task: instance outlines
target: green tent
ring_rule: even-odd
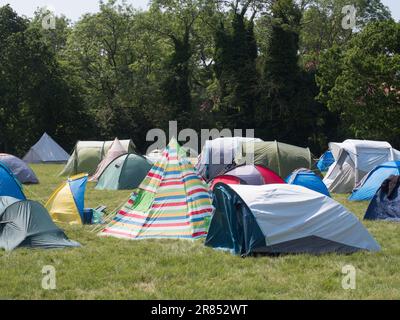
[[[36,202],[27,200],[20,200],[10,197],[0,197],[0,248],[10,251],[18,247],[58,248],[69,247],[75,247],[80,246],[79,243],[69,240],[62,230],[55,225],[46,209],[40,204]]]
[[[295,170],[301,168],[312,169],[312,155],[309,148],[303,148],[275,141],[271,141],[269,142],[248,142],[242,144],[242,152],[236,155],[235,160],[236,164],[245,164],[243,163],[252,164],[263,165],[276,172],[282,177],[285,178]],[[254,157],[252,156],[254,152]]]
[[[104,158],[111,147],[114,141],[79,141],[76,145],[72,154],[63,170],[60,174],[60,176],[68,176],[75,175],[81,173],[87,173],[92,176],[96,171],[99,164]],[[136,152],[134,143],[130,140],[120,140],[121,145],[122,145],[127,153]]]
[[[129,153],[131,154],[125,154],[118,157],[111,162],[99,177],[98,182],[95,189],[100,190],[132,190],[137,188],[146,176],[152,167],[152,163],[140,155]]]

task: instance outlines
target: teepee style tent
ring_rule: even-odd
[[[328,171],[329,167],[335,162],[335,160],[331,151],[326,151],[320,158],[317,164],[318,169],[322,172],[324,172]]]
[[[196,168],[200,175],[208,181],[221,174],[233,165],[233,161],[238,151],[240,151],[243,143],[256,141],[261,142],[262,140],[257,138],[237,137],[224,137],[206,141],[198,161]]]
[[[285,181],[274,172],[263,166],[259,165],[243,165],[234,168],[226,172],[222,175],[217,177],[212,180],[211,188],[212,190],[217,183],[222,182],[229,184],[244,184],[253,185],[274,184],[285,183]]]
[[[69,178],[66,182],[62,183],[49,199],[45,206],[49,212],[53,220],[57,222],[67,223],[73,225],[80,225],[85,222],[84,209],[84,197],[88,178],[88,174],[81,174]]]
[[[38,142],[33,146],[31,148],[28,152],[24,157],[23,160],[28,163],[58,163],[67,162],[69,158],[69,154],[60,146],[45,132]]]
[[[197,175],[193,166],[185,156],[183,151],[175,139],[172,139],[163,154],[163,158],[154,165],[140,186],[138,192],[133,193],[130,199],[118,213],[114,219],[99,235],[104,236],[111,236],[134,240],[150,238],[174,238],[195,239],[206,236],[206,220],[212,212],[211,198],[207,184]]]
[[[90,177],[89,181],[97,181],[107,167],[112,162],[117,158],[122,155],[127,153],[125,149],[118,139],[119,138],[115,138],[115,139],[103,160],[99,164],[95,173],[92,177]]]
[[[311,169],[313,164],[312,155],[309,148],[303,148],[275,141],[270,142],[254,142],[244,143],[242,146],[242,152],[237,154],[235,161],[237,164],[250,163],[263,165],[279,174],[282,177],[287,177],[293,170],[300,168],[306,168]]]
[[[329,191],[319,176],[312,171],[308,169],[297,169],[286,179],[286,183],[294,185],[299,185],[320,193],[330,197]]]
[[[400,175],[400,161],[390,161],[392,162],[387,162],[376,167],[366,175],[357,187],[353,191],[353,192],[349,198],[350,201],[359,201],[368,200],[372,199],[384,181],[392,175]]]
[[[384,220],[400,222],[400,176],[391,176],[384,181],[370,203],[366,213],[364,219],[369,220]]]
[[[400,152],[394,149],[388,142],[361,140],[347,140],[342,143],[330,143],[329,147],[336,161],[331,165],[323,181],[331,193],[351,193],[354,188],[359,184],[365,175],[377,166],[386,162],[400,160]]]
[[[6,165],[13,173],[20,183],[25,184],[37,184],[40,182],[39,181],[36,176],[32,169],[23,161],[20,159],[12,155],[3,153],[0,153],[0,163],[2,163]]]
[[[20,183],[16,178],[11,171],[7,166],[0,162],[0,196],[6,196],[16,198],[21,200],[25,200],[26,199],[24,194],[22,190],[22,187]],[[1,224],[0,227],[1,229]]]
[[[69,240],[63,231],[56,226],[51,219],[46,209],[40,204],[36,202],[28,200],[20,200],[10,197],[0,197],[0,248],[10,251],[18,247],[46,248],[47,249],[53,248],[76,247],[81,246],[77,242]]]
[[[145,158],[139,155],[133,154],[124,154],[115,159],[108,165],[99,178],[95,190],[132,190],[138,188],[141,183],[152,167],[152,164]]]
[[[228,250],[235,254],[245,256],[260,253],[304,253],[319,254],[331,252],[344,253],[349,253],[361,250],[379,251],[380,247],[356,217],[334,200],[321,194],[300,186],[284,184],[274,184],[258,186],[240,185],[228,185],[221,183],[215,186],[213,203],[215,208],[205,244],[210,247]]]
[[[60,176],[70,176],[75,175],[81,173],[88,173],[89,175],[93,175],[101,161],[105,158],[107,153],[111,147],[114,141],[79,141],[76,145],[72,154],[63,170],[60,174]],[[125,153],[135,153],[135,146],[131,140],[119,140],[124,149]]]

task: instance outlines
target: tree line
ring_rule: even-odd
[[[352,138],[389,140],[394,146],[400,146],[400,125],[397,120],[400,109],[400,25],[392,19],[389,9],[378,0],[354,0],[356,11],[355,28],[343,28],[343,8],[347,3],[341,0],[152,0],[147,10],[138,10],[123,1],[110,0],[106,2],[100,1],[98,13],[86,14],[73,24],[66,16],[55,16],[55,28],[44,28],[43,22],[50,13],[40,8],[31,19],[18,15],[8,4],[0,8],[0,150],[22,156],[45,130],[69,151],[77,140],[132,138],[140,150],[145,150],[147,131],[155,127],[167,130],[169,121],[177,120],[180,128],[254,129],[257,137],[310,147],[315,154],[321,153],[330,141]]]

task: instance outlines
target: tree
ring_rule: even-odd
[[[364,30],[355,36],[343,50],[335,47],[322,56],[320,69],[317,76],[317,81],[320,88],[319,99],[327,104],[329,109],[340,114],[343,125],[353,137],[365,139],[379,139],[388,140],[395,144],[400,145],[400,127],[397,120],[400,109],[400,75],[399,71],[400,61],[400,24],[390,20],[388,21],[372,23],[366,26]]]

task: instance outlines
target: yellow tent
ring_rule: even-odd
[[[60,185],[48,200],[45,206],[54,221],[59,222],[67,223],[72,225],[76,224],[80,225],[83,224],[84,218],[84,196],[88,178],[88,174],[81,174],[69,178],[68,180]]]

